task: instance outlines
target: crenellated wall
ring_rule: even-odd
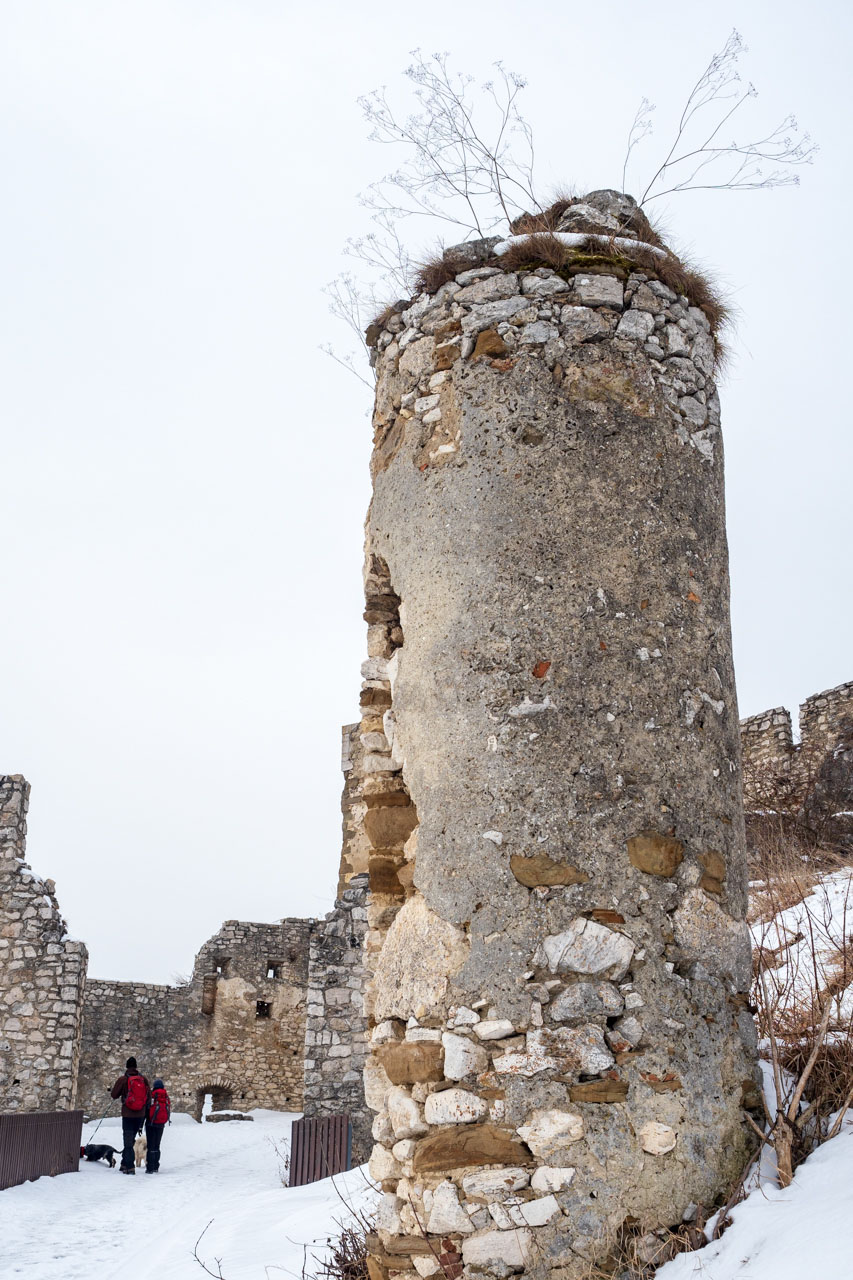
[[[53,1111],[75,1106],[83,991],[88,955],[84,943],[69,939],[56,899],[54,882],[38,877],[24,860],[30,787],[21,775],[0,775],[0,1111]]]
[[[849,848],[853,835],[853,682],[849,682],[810,697],[799,707],[799,741],[794,740],[791,715],[783,706],[743,719],[740,726],[743,760],[745,801],[748,810],[761,815],[774,808],[781,798],[783,812],[797,813],[824,843]]]
[[[159,1074],[166,1083],[175,1109],[200,1116],[205,1093],[213,1093],[216,1108],[302,1110],[306,991],[312,920],[286,919],[277,924],[230,921],[198,951],[190,982],[182,987],[89,979],[85,988],[78,1101],[90,1114],[100,1115],[106,1106],[107,1092],[123,1069],[126,1058],[132,1053],[149,1079]]]

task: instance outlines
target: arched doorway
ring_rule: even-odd
[[[194,1117],[199,1122],[211,1111],[220,1111],[232,1109],[236,1086],[229,1080],[221,1078],[216,1078],[196,1086]]]

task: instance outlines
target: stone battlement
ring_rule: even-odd
[[[741,720],[740,727],[744,767],[747,773],[757,768],[786,774],[796,767],[806,756],[810,757],[810,766],[813,772],[819,757],[831,758],[840,743],[853,735],[853,680],[811,696],[802,703],[799,710],[800,741],[795,742],[791,714],[785,707],[777,707]]]

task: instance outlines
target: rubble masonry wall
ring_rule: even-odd
[[[88,956],[85,944],[67,938],[67,929],[56,900],[54,882],[37,877],[24,860],[30,787],[21,775],[0,775],[0,1112],[64,1110],[75,1107],[83,990]]]
[[[643,271],[475,267],[385,319],[378,336],[373,498],[368,520],[365,571],[369,657],[363,669],[364,827],[371,844],[367,1009],[372,1034],[364,1088],[375,1118],[371,1171],[385,1190],[371,1275],[436,1271],[420,1234],[452,1242],[469,1273],[579,1276],[626,1219],[654,1227],[679,1221],[691,1202],[708,1204],[741,1168],[748,1144],[740,1103],[754,1083],[754,1029],[746,1007],[750,970],[738,721],[731,653],[722,449],[713,344],[704,314]]]
[[[124,1069],[126,1058],[133,1053],[148,1078],[163,1077],[175,1109],[200,1116],[205,1093],[212,1093],[215,1108],[302,1110],[305,1014],[311,920],[286,919],[277,924],[230,921],[198,951],[190,982],[185,987],[89,979],[85,991],[78,1099],[91,1115],[101,1115],[107,1103],[107,1091]]]

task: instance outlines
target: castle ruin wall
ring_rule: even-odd
[[[205,1094],[211,1094],[214,1108],[302,1110],[305,1018],[309,939],[314,921],[288,918],[277,924],[230,921],[198,951],[190,982],[183,986],[88,980],[85,991],[78,1095],[80,1104],[92,1115],[101,1115],[107,1104],[107,1091],[124,1069],[125,1059],[133,1053],[148,1078],[163,1077],[176,1110],[200,1116]]]
[[[364,1013],[364,941],[367,929],[367,874],[351,876],[331,912],[313,928],[310,941],[305,1055],[304,1114],[308,1117],[319,1117],[347,1112],[352,1116],[353,1163],[363,1163],[370,1155],[372,1115],[364,1102],[363,1070],[366,1056],[367,1025]]]
[[[60,914],[53,881],[40,879],[25,861],[29,785],[21,775],[0,775],[0,1112],[29,1112],[63,1110],[75,1107],[83,990],[88,956],[85,944],[68,938],[66,925]]]

